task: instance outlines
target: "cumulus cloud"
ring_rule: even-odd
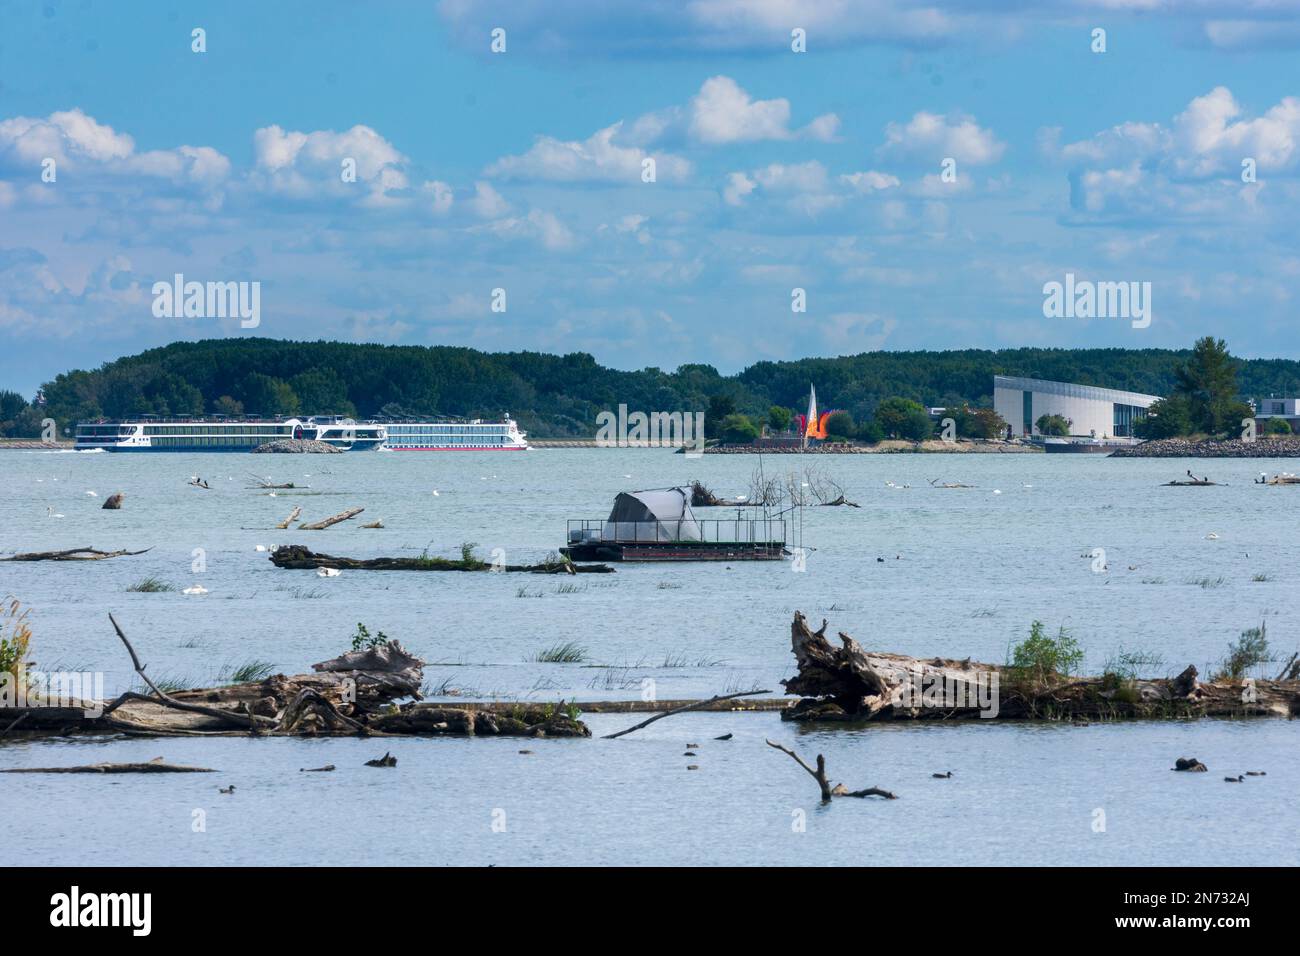
[[[654,156],[657,180],[682,180],[689,174],[690,164],[680,157],[666,153],[651,153],[637,146],[617,144],[614,140],[624,125],[620,122],[598,131],[584,141],[562,141],[549,136],[539,136],[531,149],[522,155],[504,157],[491,164],[485,171],[485,175],[507,179],[638,184],[642,182],[643,161],[648,157]]]
[[[92,180],[95,173],[118,176],[133,175],[204,188],[216,188],[228,179],[232,168],[229,159],[212,147],[183,145],[173,149],[136,152],[133,138],[97,121],[79,109],[55,112],[44,118],[18,116],[0,121],[0,169],[21,171],[34,180],[46,160],[54,160],[56,176],[59,171],[74,171]]]
[[[920,110],[905,124],[890,122],[885,129],[885,142],[879,149],[880,155],[892,158],[936,162],[942,158],[952,157],[962,164],[981,165],[992,163],[1000,159],[1005,149],[1005,144],[999,141],[991,130],[979,126],[973,117],[955,113],[945,116]]]
[[[273,194],[303,200],[346,195],[360,185],[362,204],[384,205],[397,200],[393,194],[405,190],[409,185],[405,168],[408,161],[392,144],[370,127],[359,125],[343,132],[325,130],[312,132],[286,131],[277,124],[255,130],[253,138],[255,166],[249,178],[257,187]],[[345,173],[355,174],[355,181],[345,180]]]
[[[1254,212],[1258,192],[1271,175],[1293,175],[1300,170],[1300,99],[1288,96],[1256,117],[1248,116],[1227,87],[1218,87],[1191,100],[1186,108],[1167,123],[1127,121],[1086,139],[1060,145],[1058,129],[1040,131],[1040,144],[1047,155],[1071,169],[1071,204],[1076,211],[1093,215],[1174,217],[1217,216]],[[1254,159],[1258,183],[1242,183],[1242,162]]]
[[[716,144],[790,139],[797,135],[824,141],[833,140],[839,128],[839,118],[833,114],[820,115],[801,131],[793,131],[789,128],[791,109],[788,99],[756,100],[732,79],[725,76],[715,76],[705,81],[690,105],[689,131],[692,137],[701,143]]]

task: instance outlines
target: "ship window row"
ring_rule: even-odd
[[[151,438],[151,446],[158,447],[255,447],[263,443],[263,438],[259,436],[233,436],[210,435],[206,436],[159,436]]]
[[[504,428],[436,426],[408,427],[388,426],[389,434],[414,435],[444,435],[467,436],[481,436],[500,435],[505,433]]]
[[[242,435],[267,436],[289,435],[292,429],[287,426],[247,425],[223,425],[218,431],[209,426],[181,425],[146,425],[143,432],[148,436],[213,436],[220,437]]]

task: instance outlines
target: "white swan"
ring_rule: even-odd
[[[1212,532],[1206,535],[1206,539],[1211,540],[1215,540],[1219,539],[1219,534]]]
[[[318,569],[318,576],[323,578],[330,577],[336,577],[341,575],[341,570],[334,568],[329,568],[323,567]]]
[[[55,513],[53,507],[47,507],[47,513],[48,517],[57,519],[61,519],[65,517],[65,515],[61,513]]]
[[[91,497],[97,497],[97,492],[88,489],[85,493],[86,496]]]
[[[208,590],[201,585],[196,584],[183,589],[182,593],[188,595],[199,595],[208,593]]]

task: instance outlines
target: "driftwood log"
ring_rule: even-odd
[[[1125,680],[1113,674],[1094,677],[1029,677],[1011,667],[939,658],[927,659],[866,650],[848,635],[840,632],[838,648],[825,637],[826,622],[813,632],[801,613],[795,613],[790,636],[798,673],[782,682],[787,691],[802,698],[781,712],[784,719],[798,721],[849,721],[978,718],[1059,720],[1084,719],[1300,716],[1300,682],[1289,673],[1281,680],[1227,679],[1201,682],[1193,665],[1175,677]]]
[[[132,773],[205,773],[218,772],[210,768],[198,767],[166,763],[161,756],[150,761],[141,763],[103,763],[75,766],[3,769],[0,773],[92,773],[109,774]]]
[[[387,557],[360,559],[316,553],[300,545],[279,546],[268,558],[277,568],[299,570],[326,568],[342,570],[381,570],[522,572],[545,574],[613,573],[614,569],[606,565],[578,565],[562,560],[533,565],[496,565],[475,559],[449,559],[424,555],[416,557]]]
[[[145,553],[152,549],[145,549],[140,551],[118,550],[106,552],[87,547],[70,549],[60,551],[19,553],[7,558],[0,559],[4,561],[79,561],[102,560],[122,556],[133,556]]]
[[[552,705],[518,705],[502,713],[420,703],[424,663],[395,641],[376,647],[351,651],[313,666],[313,673],[290,676],[276,674],[259,681],[169,693],[162,691],[147,675],[147,667],[115,619],[109,618],[138,675],[152,693],[126,692],[111,701],[61,701],[59,706],[0,707],[0,728],[13,737],[120,734],[151,736],[215,736],[226,735],[285,736],[402,736],[509,735],[539,737],[590,736],[590,731],[576,717],[576,708]]]
[[[289,525],[300,516],[302,510],[300,506],[295,506],[286,519],[275,525],[275,529],[283,530],[288,529]]]
[[[365,509],[361,507],[346,510],[337,514],[317,522],[300,524],[298,530],[323,530],[333,525],[350,519],[362,513]]]
[[[851,797],[864,798],[868,796],[880,796],[887,799],[897,799],[896,795],[889,791],[874,787],[853,791],[848,790],[843,784],[831,785],[825,769],[825,760],[822,754],[817,754],[815,771],[794,751],[769,739],[766,744],[790,756],[795,762],[815,779],[820,788],[821,798],[824,803],[830,802],[833,797]]]

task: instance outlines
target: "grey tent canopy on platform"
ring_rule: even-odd
[[[701,530],[689,506],[689,491],[683,488],[618,493],[603,533],[606,539],[636,541],[702,541]]]

